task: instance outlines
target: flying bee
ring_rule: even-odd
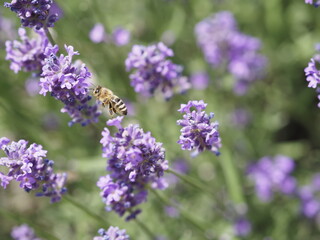
[[[93,95],[101,102],[102,102],[103,107],[108,107],[110,115],[113,116],[114,114],[121,115],[119,116],[127,115],[127,108],[124,102],[109,89],[105,87],[102,87],[98,85],[98,86],[93,89]]]

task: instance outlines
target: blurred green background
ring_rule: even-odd
[[[81,53],[77,58],[85,62],[94,75],[96,82],[113,90],[118,96],[131,102],[135,109],[135,115],[126,117],[125,123],[139,123],[145,131],[151,131],[158,142],[163,142],[170,165],[179,158],[184,158],[190,165],[189,175],[203,182],[217,193],[225,202],[244,203],[248,204],[248,218],[252,224],[252,233],[243,239],[263,239],[284,240],[319,239],[319,225],[303,218],[299,213],[299,200],[278,196],[270,203],[261,203],[255,196],[252,184],[245,178],[246,165],[266,155],[284,154],[293,158],[296,163],[295,175],[301,184],[309,181],[312,174],[317,173],[319,168],[320,117],[315,90],[307,87],[303,71],[314,52],[314,46],[320,39],[320,10],[305,4],[303,0],[298,1],[258,0],[225,1],[219,0],[121,0],[102,0],[56,1],[63,10],[63,17],[55,24],[53,35],[59,46],[71,45]],[[132,239],[150,239],[135,221],[126,222],[114,213],[106,213],[96,183],[100,175],[105,175],[106,160],[101,157],[100,135],[108,116],[105,110],[98,124],[82,127],[78,124],[68,128],[69,115],[59,112],[63,104],[48,96],[31,96],[27,93],[25,85],[30,73],[14,74],[9,68],[9,62],[4,60],[6,55],[3,42],[1,43],[0,58],[0,137],[5,136],[13,140],[25,139],[42,145],[48,152],[48,158],[55,161],[55,171],[68,171],[69,177],[67,185],[69,194],[92,211],[99,214],[114,226],[126,229]],[[268,59],[268,67],[265,79],[255,82],[245,96],[234,96],[232,89],[232,78],[227,74],[218,78],[216,72],[205,62],[201,51],[197,46],[194,35],[195,24],[212,14],[224,10],[232,11],[238,23],[240,32],[262,39],[262,52]],[[39,237],[46,239],[50,233],[61,239],[92,239],[100,227],[105,227],[65,200],[51,205],[48,199],[36,197],[21,190],[17,184],[11,183],[6,190],[0,189],[0,239],[10,239],[11,228],[24,222],[33,227]],[[188,76],[199,69],[210,72],[210,84],[206,90],[190,90],[186,95],[176,95],[168,103],[159,98],[142,99],[133,91],[124,62],[133,44],[149,45],[161,41],[163,34],[169,30],[177,38],[171,46],[175,53],[174,62],[184,66],[184,75]],[[181,116],[176,110],[187,101],[202,99],[208,104],[207,110],[215,113],[215,119],[219,122],[222,141],[222,155],[218,158],[208,153],[204,153],[193,159],[189,157],[189,153],[182,151],[177,143],[180,129],[175,123]],[[232,235],[232,223],[221,216],[211,197],[183,183],[179,183],[160,193],[178,203],[207,230],[208,239],[239,239]],[[164,211],[164,205],[159,202],[156,196],[150,193],[147,202],[141,205],[143,211],[139,218],[155,235],[173,239],[205,239],[199,231],[182,218],[169,218]],[[102,22],[109,33],[118,25],[131,31],[132,37],[130,44],[122,47],[111,44],[96,44],[91,42],[88,35],[96,22]],[[251,122],[245,127],[236,126],[232,120],[232,112],[238,108],[244,108],[251,113]],[[1,7],[0,14],[14,22],[16,30],[20,25],[16,16],[8,9]]]

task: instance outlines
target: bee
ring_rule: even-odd
[[[98,86],[93,89],[93,95],[101,102],[102,102],[103,107],[108,107],[110,115],[113,116],[114,114],[121,115],[119,116],[127,115],[127,108],[124,102],[109,89],[105,87],[102,87],[98,85]]]

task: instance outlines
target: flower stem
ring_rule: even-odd
[[[195,188],[208,194],[215,196],[215,193],[206,187],[201,183],[197,180],[188,176],[186,176],[182,174],[178,173],[175,171],[171,169],[167,169],[166,172],[170,173],[176,176],[182,180]]]
[[[184,210],[178,205],[177,204],[173,204],[170,200],[165,197],[161,195],[155,190],[151,188],[148,189],[160,200],[158,201],[160,201],[165,205],[173,206],[177,208],[178,209],[182,217],[188,222],[192,225],[203,234],[205,234],[206,228],[203,227],[203,224],[198,223],[195,219],[191,218],[191,216]]]
[[[56,43],[53,38],[48,28],[46,27],[44,28],[47,38],[48,38],[50,42],[53,46],[57,44]]]
[[[139,220],[140,219],[135,218],[135,221],[140,228],[151,238],[149,239],[156,239],[156,237],[155,236],[152,232],[144,223]]]
[[[229,193],[231,198],[234,203],[245,203],[244,199],[240,181],[236,168],[232,160],[231,154],[227,151],[223,151],[225,152],[218,158],[222,158],[218,161],[220,163],[228,188]]]
[[[84,205],[76,201],[70,197],[68,196],[64,196],[63,199],[64,199],[79,209],[84,212],[99,223],[102,226],[110,225],[107,221],[97,214],[91,211]]]

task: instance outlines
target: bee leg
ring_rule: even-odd
[[[106,100],[102,102],[102,106],[105,107],[106,107],[107,104],[111,104],[107,101],[109,100]]]
[[[109,113],[112,117],[114,114],[114,110],[112,106],[111,102],[109,102]]]

